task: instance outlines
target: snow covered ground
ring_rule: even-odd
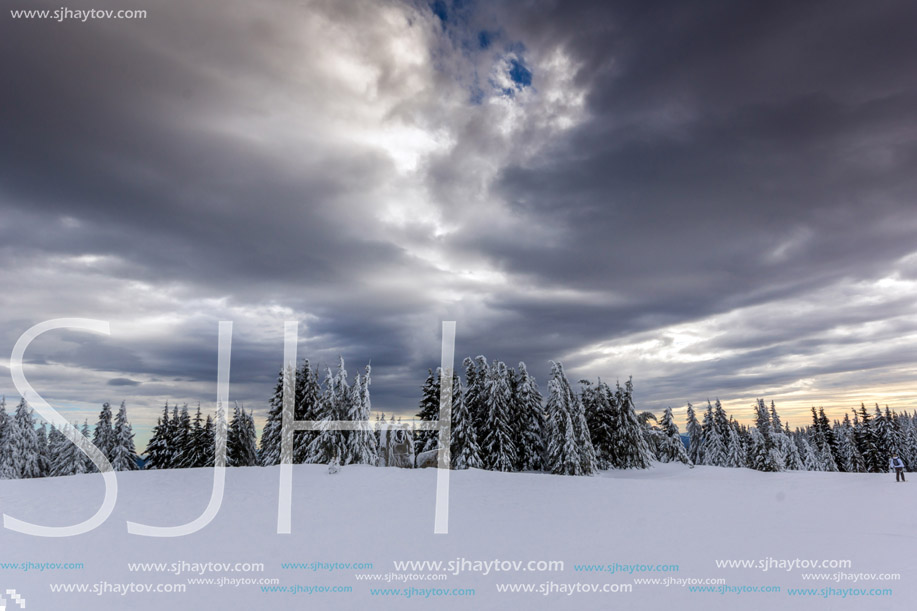
[[[464,471],[452,472],[450,533],[433,535],[435,471],[349,466],[331,476],[323,465],[295,466],[292,535],[276,535],[279,468],[229,468],[224,503],[214,522],[194,535],[170,539],[128,535],[125,521],[162,525],[183,524],[200,515],[209,500],[212,474],[208,469],[118,473],[119,497],[113,516],[98,530],[72,539],[42,539],[0,529],[0,594],[12,589],[26,601],[28,610],[113,609],[432,609],[725,609],[913,609],[917,603],[917,474],[907,484],[896,484],[892,475],[797,472],[773,474],[745,470],[660,464],[647,471],[607,472],[593,478]],[[86,475],[42,480],[0,481],[0,511],[21,519],[48,525],[74,524],[94,513],[102,499],[102,477]],[[443,569],[396,566],[401,561],[443,561]],[[751,560],[755,568],[718,568],[716,561]],[[171,589],[178,585],[184,592],[137,592],[144,587]],[[534,592],[499,592],[507,586],[534,588]],[[884,595],[857,595],[875,588],[892,590]],[[831,566],[811,568],[800,566],[811,559]],[[129,563],[165,563],[159,567],[130,567]],[[58,563],[82,563],[82,568],[53,567]],[[55,592],[51,589],[82,588],[89,592]],[[5,593],[7,609],[21,608]],[[878,575],[898,573],[901,579],[878,579]],[[686,580],[726,580],[682,585]],[[277,582],[235,585],[241,580]],[[284,568],[284,563],[300,563],[304,568]],[[593,586],[618,592],[588,592]],[[746,591],[767,586],[780,591]]]

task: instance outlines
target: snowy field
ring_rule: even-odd
[[[15,590],[32,610],[111,609],[432,609],[765,609],[913,609],[917,603],[917,474],[907,484],[896,484],[892,475],[791,472],[774,474],[745,470],[660,464],[649,470],[608,472],[592,478],[468,471],[452,472],[450,529],[447,535],[432,534],[436,471],[350,466],[331,476],[323,465],[295,466],[292,535],[276,535],[279,468],[228,468],[225,501],[214,522],[196,534],[169,540],[128,535],[125,521],[167,526],[185,523],[200,515],[209,500],[212,474],[210,469],[118,473],[119,495],[115,512],[101,528],[80,537],[48,540],[0,530],[0,592]],[[60,525],[81,521],[96,511],[104,489],[99,474],[37,480],[0,481],[0,511],[39,524]],[[754,560],[752,568],[717,567],[717,561]],[[443,562],[443,567],[396,565],[402,561]],[[535,592],[499,592],[499,588],[533,588]],[[809,560],[829,563],[826,567],[804,568]],[[883,595],[861,595],[873,589],[891,589]],[[147,587],[184,592],[138,592]],[[20,609],[7,593],[7,609]],[[54,567],[71,563],[83,568]]]

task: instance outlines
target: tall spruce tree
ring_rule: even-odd
[[[784,431],[782,423],[775,407],[774,401],[772,400],[770,406],[768,417],[770,424],[772,446],[770,450],[771,454],[771,461],[775,468],[775,470],[794,469],[799,466],[798,459],[798,453],[795,452],[795,444],[791,444]]]
[[[298,421],[320,421],[322,412],[321,403],[321,389],[316,370],[312,368],[311,363],[308,359],[304,359],[301,364],[296,376],[294,418]],[[294,431],[294,439],[293,462],[299,464],[307,462],[308,448],[312,441],[318,436],[318,432],[313,430]]]
[[[112,426],[112,413],[110,403],[104,402],[95,427],[93,435],[93,443],[106,457],[110,457],[115,444],[113,427]]]
[[[809,442],[808,437],[804,434],[797,434],[795,437],[804,469],[808,471],[816,471],[820,470],[818,461],[814,450]]]
[[[482,469],[484,465],[480,457],[481,453],[472,419],[465,402],[463,389],[456,376],[454,380],[451,432],[450,462],[452,469]]]
[[[256,440],[256,433],[252,417],[244,411],[244,407],[236,402],[233,412],[233,416],[229,425],[227,440],[227,466],[235,467],[246,466],[256,466],[258,462]]]
[[[602,470],[612,468],[615,452],[615,428],[617,424],[615,398],[607,385],[599,381],[594,385],[589,380],[580,380],[581,387],[580,400],[583,406],[596,457],[596,467]]]
[[[193,468],[199,468],[209,466],[208,454],[212,454],[212,440],[208,439],[205,422],[199,402],[191,422],[191,440],[187,466]]]
[[[218,467],[221,463],[225,466],[229,466],[229,433],[230,429],[228,419],[230,417],[228,407],[223,405],[219,400],[216,407],[216,413],[213,419],[213,465]],[[219,449],[221,445],[225,451],[221,455]]]
[[[73,472],[74,461],[66,460],[65,446],[72,445],[67,439],[56,427],[52,426],[48,435],[48,441],[50,460],[49,476],[54,477],[71,475]]]
[[[702,427],[704,443],[703,453],[704,455],[704,464],[712,466],[726,466],[726,447],[724,440],[716,423],[714,409],[708,399],[708,405],[704,417]]]
[[[726,446],[726,459],[725,466],[731,468],[740,468],[746,466],[746,450],[742,444],[742,438],[735,425],[731,424],[729,430]]]
[[[513,430],[511,408],[511,390],[508,370],[503,362],[495,361],[489,369],[486,381],[486,416],[484,422],[483,444],[485,459],[485,467],[490,470],[501,471],[514,471],[517,458],[517,450],[513,440]]]
[[[524,362],[520,362],[518,366],[518,373],[513,398],[516,427],[520,432],[517,448],[517,469],[523,471],[539,471],[543,469],[543,462],[545,450],[544,443],[544,415],[541,395],[535,378],[529,374]]]
[[[893,416],[887,406],[884,414],[876,403],[875,410],[874,423],[877,447],[879,451],[879,458],[883,464],[889,464],[892,455],[900,453],[900,446],[898,430]]]
[[[783,431],[783,426],[781,420],[775,408],[775,403],[772,399],[770,407],[770,419],[773,432]]]
[[[834,429],[838,445],[840,457],[842,462],[839,466],[844,472],[860,472],[865,469],[862,458],[856,448],[855,441],[853,435],[853,428],[848,414],[845,414],[844,420],[841,424],[836,423]]]
[[[703,445],[703,429],[697,419],[695,411],[692,404],[688,401],[687,408],[687,416],[686,431],[688,435],[688,452],[690,460],[695,464],[704,464]]]
[[[269,407],[265,425],[262,432],[259,457],[263,466],[268,466],[280,464],[281,458],[281,441],[283,404],[284,372],[281,367],[275,386],[273,394],[269,402]]]
[[[250,411],[246,412],[243,407],[244,423],[243,433],[246,445],[246,459],[249,466],[260,466],[257,450],[257,431],[254,420],[253,413]]]
[[[463,360],[463,365],[465,372],[464,400],[480,445],[480,457],[484,463],[488,464],[487,450],[484,444],[487,394],[486,384],[489,373],[489,368],[486,356],[479,355],[473,359],[469,357]]]
[[[352,430],[347,440],[346,457],[347,462],[351,464],[360,464],[375,465],[377,460],[378,448],[375,435],[373,430]],[[366,365],[364,375],[355,375],[354,384],[351,390],[351,397],[348,407],[348,420],[369,423],[371,414],[371,401],[369,388],[371,383],[371,366]]]
[[[575,440],[573,426],[569,408],[563,403],[564,397],[559,393],[555,394],[556,390],[553,378],[548,383],[549,396],[547,401],[548,425],[547,466],[551,473],[570,475],[583,475]]]
[[[173,426],[174,442],[175,448],[173,454],[174,456],[175,468],[188,468],[192,466],[193,456],[193,438],[192,423],[187,404],[184,404],[177,415],[177,420],[173,419]]]
[[[761,457],[756,455],[754,468],[765,471],[782,471],[785,467],[785,460],[779,448],[779,443],[777,436],[783,431],[775,429],[771,418],[771,414],[768,410],[763,399],[758,399],[755,406],[755,425],[763,440],[763,463]],[[762,452],[760,449],[756,448],[756,452]]]
[[[718,397],[714,402],[713,416],[714,426],[718,433],[725,447],[727,443],[730,427],[727,415]]]
[[[215,464],[216,425],[214,419],[208,414],[206,418],[203,430],[204,448],[206,448],[205,459],[205,463],[201,466],[208,467],[213,467]]]
[[[73,443],[57,428],[52,426],[49,436],[49,448],[51,457],[50,468],[50,475],[54,477],[81,474],[87,472],[85,456],[77,446]],[[75,423],[73,427],[79,429]]]
[[[115,471],[132,471],[138,469],[138,457],[136,452],[132,427],[127,418],[126,403],[122,401],[118,412],[114,419],[113,436],[114,445],[108,457]]]
[[[38,437],[31,409],[23,398],[16,409],[13,419],[12,433],[10,441],[11,445],[12,461],[15,479],[37,478],[41,476],[41,468],[39,454]]]
[[[746,464],[751,468],[760,471],[771,471],[769,460],[767,445],[764,437],[757,427],[752,427],[749,432],[750,434],[749,443],[747,450]]]
[[[84,454],[80,451],[79,454],[82,458],[84,467],[84,473],[92,473],[97,472],[97,469],[88,455]],[[80,431],[83,437],[88,440],[91,439],[91,435],[90,428],[88,424],[88,419],[84,419],[84,422],[81,427]]]
[[[907,470],[912,471],[917,465],[917,427],[915,424],[914,419],[905,412],[899,418],[899,422],[901,441],[900,456],[904,462]]]
[[[763,399],[757,399],[755,407],[755,426],[766,442],[770,437],[772,433],[771,420],[770,416]]]
[[[438,420],[439,416],[440,390],[439,378],[441,377],[441,369],[437,368],[435,374],[432,369],[428,369],[428,373],[421,390],[421,397],[418,411],[416,417],[420,420],[429,422]],[[437,448],[436,436],[438,434],[434,431],[417,431],[414,438],[416,454]]]
[[[690,462],[679,432],[677,425],[674,420],[671,407],[667,407],[664,411],[660,424],[663,435],[663,443],[660,448],[658,455],[659,460],[666,463],[671,462],[681,462],[688,465]]]
[[[43,421],[36,431],[38,453],[37,454],[39,469],[39,477],[48,477],[50,473],[50,454],[48,436],[46,424]]]
[[[640,422],[643,436],[650,453],[651,460],[659,460],[659,454],[665,442],[661,429],[658,426],[658,421],[653,413],[649,411],[644,411],[637,414],[638,420]]]
[[[171,460],[171,464],[170,468],[181,468],[183,459],[183,443],[181,427],[181,416],[177,404],[173,406],[170,418],[170,429],[171,437],[170,442]]]
[[[832,458],[832,462],[837,466],[837,470],[841,470],[841,466],[842,461],[839,450],[838,443],[833,430],[825,414],[823,407],[819,407],[818,428],[822,433],[829,452]]]
[[[813,421],[811,429],[811,437],[810,442],[813,448],[818,466],[818,470],[833,472],[838,470],[837,462],[831,449],[828,437],[829,432],[826,418],[821,418],[814,406],[811,409]],[[823,416],[823,409],[821,413]]]
[[[338,464],[342,464],[347,452],[347,440],[342,431],[333,430],[331,422],[345,420],[349,410],[350,390],[343,358],[340,358],[337,374],[328,369],[321,401],[321,415],[320,419],[323,423],[317,436],[313,439],[308,448],[307,462],[311,463],[330,464],[336,460]]]
[[[564,375],[564,380],[566,384],[566,389],[569,394],[571,409],[571,419],[573,424],[575,439],[580,457],[580,461],[584,474],[593,474],[598,468],[594,446],[592,442],[584,407],[578,396],[571,389]]]
[[[441,367],[434,370],[428,369],[428,376],[422,388],[422,396],[416,417],[423,421],[434,422],[439,420],[439,414],[441,395]],[[427,452],[438,449],[439,445],[439,431],[415,431],[414,435],[415,453]],[[461,380],[457,372],[453,372],[453,411],[455,408],[456,394],[461,387]],[[473,424],[469,420],[468,427],[473,428]]]
[[[883,473],[887,471],[887,462],[883,461],[879,450],[876,432],[871,418],[865,407],[865,404],[861,404],[858,421],[854,434],[857,447],[864,460],[864,462],[867,472],[874,473]]]
[[[551,375],[548,384],[548,395],[546,407],[548,436],[547,441],[547,460],[546,469],[555,474],[578,475],[591,475],[596,467],[594,459],[588,461],[588,454],[584,457],[577,443],[577,437],[574,421],[576,411],[581,411],[585,421],[585,413],[581,404],[572,392],[561,363],[552,362]]]
[[[784,460],[785,468],[791,470],[804,470],[804,465],[800,454],[787,425],[777,437],[779,451]],[[778,415],[776,422],[780,422]],[[772,415],[777,415],[774,410]]]
[[[162,413],[153,429],[152,434],[147,446],[146,453],[147,460],[146,469],[166,469],[173,468],[174,437],[172,423],[169,413],[169,406],[166,402]]]
[[[260,460],[264,467],[281,463],[283,394],[284,384],[284,373],[281,368],[273,394],[269,402],[269,410],[261,438]],[[321,421],[321,411],[320,400],[321,390],[314,371],[309,360],[305,358],[295,373],[294,398],[294,411],[293,416],[295,421]],[[293,435],[292,462],[299,464],[307,461],[309,445],[319,433],[312,430],[294,431]]]
[[[0,479],[12,479],[16,476],[12,456],[12,446],[11,444],[13,420],[6,412],[6,405],[5,396],[0,399]]]
[[[632,380],[628,379],[623,388],[618,384],[614,393],[612,414],[614,419],[611,463],[613,468],[634,468],[643,469],[651,466],[650,450],[643,436],[642,427],[637,416],[633,398],[633,389]],[[610,388],[602,382],[606,396],[611,397]]]
[[[817,450],[816,459],[818,462],[820,471],[833,472],[838,471],[838,467],[827,443],[825,443]]]

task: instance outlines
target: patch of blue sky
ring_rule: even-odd
[[[527,47],[520,41],[507,41],[504,31],[499,27],[488,28],[472,27],[474,0],[434,0],[429,3],[430,11],[439,21],[445,35],[452,40],[453,44],[470,62],[472,67],[477,66],[482,56],[489,56],[492,68],[503,72],[499,77],[488,79],[488,86],[482,86],[476,67],[472,69],[472,73],[463,77],[455,75],[461,81],[465,81],[469,96],[469,102],[473,105],[481,105],[489,95],[512,97],[521,90],[532,86],[533,73],[526,63],[524,55]],[[496,50],[497,44],[501,43],[502,51]]]
[[[449,11],[446,2],[443,0],[435,0],[430,5],[431,11],[441,20],[441,22],[444,29],[449,20]]]
[[[522,88],[531,86],[532,82],[532,71],[526,67],[522,59],[512,58],[509,60],[510,66],[508,72],[509,77],[520,89]]]

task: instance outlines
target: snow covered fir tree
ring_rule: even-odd
[[[58,429],[43,422],[37,423],[32,410],[24,399],[20,400],[12,416],[6,412],[6,398],[0,398],[0,479],[22,479],[73,475],[97,471],[95,465]],[[102,406],[94,431],[90,433],[88,423],[71,425],[97,446],[107,458],[115,471],[136,470],[140,468],[140,459],[135,448],[133,430],[127,418],[127,407],[123,401],[117,413],[113,416],[110,404],[106,402]]]
[[[861,405],[831,422],[822,408],[811,408],[811,422],[792,430],[782,420],[773,401],[757,400],[743,416],[750,422],[745,425],[726,412],[719,400],[708,401],[706,407],[685,406],[686,434],[680,432],[671,407],[658,414],[636,411],[633,380],[611,385],[602,380],[581,380],[574,388],[561,363],[552,363],[544,394],[523,362],[515,367],[482,355],[466,358],[452,376],[450,462],[452,469],[483,469],[508,472],[542,472],[567,475],[589,475],[605,469],[646,469],[655,461],[774,472],[794,470],[885,474],[892,454],[900,455],[909,471],[917,467],[917,414]],[[438,465],[440,432],[416,429],[412,422],[436,422],[440,415],[442,371],[430,369],[420,387],[420,399],[414,421],[383,414],[372,415],[370,366],[350,378],[342,358],[334,368],[324,367],[322,382],[318,370],[306,359],[295,369],[294,418],[320,423],[316,430],[294,431],[293,463],[350,464],[409,467]],[[104,453],[115,470],[194,468],[213,466],[218,413],[165,403],[141,459],[137,452],[125,401],[115,410],[106,401],[93,423],[72,424]],[[60,430],[38,422],[24,399],[9,413],[4,398],[0,402],[0,480],[71,475],[96,471],[95,465]],[[281,427],[285,377],[281,371],[268,405],[266,420],[259,440],[254,412],[237,403],[227,410],[227,466],[274,466],[281,461]],[[365,422],[373,425],[343,432],[330,424],[337,421]]]
[[[708,404],[702,424],[698,422],[694,407],[688,404],[688,458],[696,464],[736,468],[742,467],[763,471],[803,470],[860,473],[887,473],[891,455],[899,454],[909,471],[917,468],[917,413],[899,413],[887,407],[883,410],[876,404],[871,413],[864,404],[844,416],[843,420],[829,421],[823,408],[811,408],[812,424],[791,431],[781,420],[773,401],[769,407],[760,398],[752,408],[755,426],[744,425],[727,416],[718,401],[715,405]]]

